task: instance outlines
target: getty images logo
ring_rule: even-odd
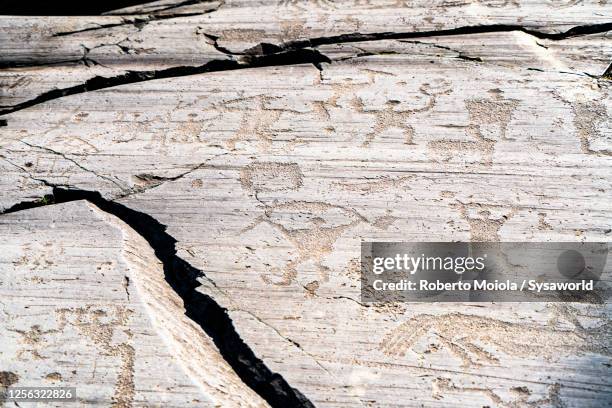
[[[583,300],[604,301],[610,291],[602,275],[609,272],[606,268],[609,243],[498,243],[417,243],[380,242],[376,243],[362,243],[362,300],[367,301],[557,301]]]

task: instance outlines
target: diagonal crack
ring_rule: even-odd
[[[151,22],[178,18],[209,14],[218,10],[225,5],[225,0],[220,0],[216,6],[210,8],[200,12],[168,13],[163,13],[168,11],[187,6],[209,2],[211,0],[185,0],[185,1],[152,11],[148,13],[140,12],[113,13],[111,10],[104,15],[115,16],[125,16],[120,23],[114,23],[104,24],[93,27],[77,30],[56,33],[51,36],[56,37],[65,36],[85,32],[105,29],[128,25],[132,25],[140,31],[145,26]],[[135,17],[130,18],[131,15]]]
[[[262,319],[252,312],[247,310],[237,309],[237,310],[248,314],[252,317],[259,322],[272,330],[281,338],[296,348],[302,353],[307,356],[314,361],[314,363],[326,373],[331,376],[331,374],[326,367],[322,365],[315,355],[309,352],[304,349],[299,343],[292,339],[286,336],[282,333],[275,327],[273,325]]]
[[[259,67],[291,65],[308,63],[331,62],[329,58],[315,50],[309,49],[299,49],[259,56],[247,56],[240,61],[230,60],[212,60],[200,66],[179,66],[160,70],[138,71],[127,71],[126,73],[111,77],[96,76],[81,84],[70,87],[52,90],[39,95],[33,99],[14,105],[6,107],[0,111],[0,115],[18,111],[48,101],[72,95],[123,85],[148,81],[157,79],[181,77],[210,72],[217,72]]]
[[[75,86],[47,91],[30,100],[11,106],[5,106],[0,111],[1,115],[21,110],[48,101],[72,95],[123,85],[159,79],[180,77],[211,72],[228,71],[250,68],[293,65],[309,63],[320,69],[321,62],[331,63],[330,58],[320,52],[315,48],[323,45],[418,38],[440,36],[452,36],[487,33],[519,31],[529,34],[539,39],[560,40],[573,37],[605,32],[612,30],[612,23],[577,26],[560,33],[548,33],[518,25],[508,25],[498,24],[460,27],[451,29],[417,32],[388,32],[364,34],[360,33],[344,34],[336,36],[322,37],[286,42],[279,45],[263,43],[239,53],[230,53],[230,58],[234,55],[242,55],[241,60],[227,59],[216,59],[199,66],[178,66],[160,70],[130,71],[116,76],[108,77],[97,76]],[[207,38],[220,51],[228,54],[227,50],[217,44],[218,37],[208,34]]]
[[[6,158],[4,155],[0,154],[0,158],[14,167],[26,174],[28,178],[34,181],[38,182],[47,187],[52,187],[50,188],[61,186],[59,187],[64,187],[71,188],[71,186],[64,184],[58,184],[60,183],[53,184],[44,179],[38,178],[32,175],[29,171]],[[20,203],[15,205],[20,205]],[[1,212],[1,214],[5,212]],[[9,211],[4,211],[7,212]]]
[[[479,62],[483,62],[482,58],[478,57],[474,57],[466,55],[465,53],[459,50],[454,49],[450,47],[437,44],[433,43],[414,40],[400,40],[401,42],[413,44],[427,45],[436,48],[445,50],[450,51],[457,54],[455,58],[463,59],[463,60]]]
[[[51,37],[58,37],[76,34],[85,32],[117,27],[128,25],[132,25],[140,31],[146,25],[153,21],[157,21],[185,17],[190,17],[209,13],[217,9],[211,9],[210,11],[202,12],[179,13],[158,15],[154,14],[150,15],[139,15],[132,18],[122,18],[122,22],[114,23],[104,24],[78,30],[54,33]]]
[[[56,60],[52,61],[28,62],[20,62],[4,61],[0,61],[0,69],[14,68],[18,68],[43,67],[60,65],[71,64],[82,64],[88,67],[91,65],[102,65],[87,56],[89,49],[85,49],[83,56],[79,58],[69,59]]]
[[[197,278],[206,278],[214,284],[201,270],[194,267],[177,255],[176,240],[166,232],[167,227],[149,215],[129,208],[117,202],[104,199],[99,192],[92,191],[54,187],[52,196],[36,202],[19,203],[4,212],[4,214],[44,205],[82,200],[86,200],[98,207],[100,210],[115,216],[127,224],[145,239],[153,249],[156,256],[163,264],[164,276],[167,282],[183,301],[187,316],[202,328],[207,335],[212,339],[222,356],[246,385],[252,389],[272,407],[315,407],[299,390],[291,387],[281,375],[272,371],[258,358],[247,344],[242,340],[225,308],[219,305],[211,296],[201,293],[196,289],[201,285]]]
[[[54,197],[51,193],[43,196],[36,200],[30,201],[23,201],[15,204],[7,209],[3,210],[0,214],[6,214],[20,211],[38,207],[51,204],[54,202]]]
[[[109,68],[88,56],[90,53],[95,50],[107,47],[116,47],[124,54],[129,54],[134,49],[131,47],[126,45],[122,45],[122,43],[129,41],[129,37],[128,37],[113,43],[102,43],[90,48],[80,43],[82,50],[82,55],[78,58],[46,61],[34,62],[26,61],[28,62],[0,61],[0,69],[13,68],[19,68],[42,67],[70,64],[81,64],[87,67],[94,66],[101,66]]]
[[[139,194],[158,187],[167,182],[176,181],[198,170],[205,168],[209,165],[209,162],[225,155],[230,154],[230,152],[223,152],[207,159],[203,162],[193,166],[175,176],[162,176],[146,173],[135,174],[134,177],[144,183],[145,185],[141,187],[133,187],[130,191],[124,192],[114,198],[114,200],[127,197],[134,194]]]
[[[218,41],[220,37],[202,32],[201,31],[201,27],[197,27],[196,33],[202,35],[206,38],[206,42],[214,47],[218,51],[231,57],[238,55],[243,55],[243,53],[236,52],[238,53],[233,52],[227,48],[219,45]]]
[[[99,174],[92,170],[85,167],[73,159],[67,156],[63,153],[43,146],[36,145],[20,140],[20,142],[30,147],[45,151],[52,154],[57,155],[70,162],[76,166],[84,171],[92,174],[97,177],[108,181],[118,187],[122,191],[126,192],[126,187],[123,186],[116,181],[109,177],[104,175]]]
[[[343,34],[335,36],[327,36],[301,40],[292,41],[285,43],[280,46],[283,49],[293,49],[326,45],[359,42],[364,42],[386,40],[394,40],[431,37],[444,36],[453,36],[505,32],[520,31],[533,36],[539,39],[546,39],[556,41],[574,37],[605,32],[612,30],[612,23],[607,23],[580,25],[573,27],[563,32],[555,33],[550,33],[543,31],[526,27],[521,25],[493,24],[470,26],[465,26],[449,29],[409,32],[393,32],[371,33],[367,34],[359,33]]]

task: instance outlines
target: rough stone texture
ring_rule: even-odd
[[[3,238],[0,251],[3,347],[0,351],[0,360],[14,386],[76,386],[80,404],[97,404],[116,407],[145,406],[268,406],[243,384],[221,357],[209,338],[184,315],[182,302],[165,281],[161,265],[146,242],[127,225],[83,200],[5,215],[0,223],[0,233]]]
[[[147,24],[124,23],[127,16],[37,18],[3,19],[3,63],[17,61],[30,67],[2,69],[5,110],[55,88],[71,87],[100,74],[110,78],[130,70],[151,71],[181,66],[172,77],[143,81],[52,99],[6,114],[0,141],[2,204],[4,210],[52,192],[53,186],[100,192],[103,197],[156,218],[176,240],[177,255],[205,274],[200,290],[228,309],[238,333],[264,363],[318,406],[500,406],[603,407],[612,400],[609,304],[497,304],[487,303],[366,305],[360,302],[358,257],[361,240],[402,241],[610,241],[611,232],[612,141],[610,79],[602,75],[610,63],[609,33],[604,29],[589,35],[543,38],[581,26],[606,23],[606,2],[539,2],[489,1],[404,4],[409,2],[227,2],[195,16],[150,19]],[[277,64],[266,55],[261,68],[239,52],[274,53],[274,44],[287,51],[302,47],[290,41],[352,33],[437,31],[482,25],[504,24],[523,28],[498,32],[427,34],[402,38],[322,41],[316,50],[331,62],[286,59]],[[36,232],[60,214],[69,231],[68,214],[47,207],[0,216],[1,227],[10,232],[24,227]],[[193,75],[183,68],[215,60],[234,61],[241,68]],[[115,249],[115,259],[124,243],[116,236],[90,242]],[[178,368],[183,358],[173,346],[158,348]],[[206,381],[209,377],[178,370],[174,381]],[[8,240],[6,254],[21,253],[26,237]],[[125,298],[119,274],[108,299]],[[202,350],[207,338],[189,339],[187,349]],[[243,386],[238,397],[256,404],[258,400]],[[75,217],[74,229],[81,234],[88,216]],[[215,399],[216,384],[207,384],[203,398]],[[90,50],[86,55],[101,65],[85,64],[81,43]],[[66,241],[54,240],[68,248],[82,242],[73,237]],[[82,268],[92,264],[90,257],[71,260]],[[158,326],[150,324],[151,336],[163,337]],[[51,317],[27,324],[52,325]],[[53,58],[83,62],[50,64]],[[71,307],[87,307],[76,297]],[[36,246],[31,259],[45,252]],[[166,295],[151,293],[151,302]],[[201,357],[213,359],[214,348]]]

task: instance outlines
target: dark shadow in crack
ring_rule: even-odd
[[[54,195],[48,194],[39,199],[31,201],[23,201],[16,204],[8,208],[0,213],[1,214],[6,214],[43,206],[55,203],[54,202]]]
[[[212,60],[200,66],[178,66],[159,70],[141,71],[128,71],[119,75],[110,77],[96,76],[87,80],[81,84],[66,88],[56,88],[43,93],[32,99],[0,110],[0,115],[17,111],[49,101],[71,95],[83,93],[129,84],[167,78],[175,78],[211,72],[218,72],[261,67],[306,64],[317,64],[323,62],[332,63],[329,58],[315,50],[307,49],[296,49],[268,55],[252,56],[246,56],[241,63],[232,59]]]
[[[558,41],[573,37],[602,33],[612,30],[612,23],[578,25],[563,32],[549,33],[518,25],[495,24],[460,27],[433,31],[411,32],[354,33],[292,41],[278,45],[266,43],[261,43],[242,52],[233,53],[218,44],[218,37],[208,34],[207,38],[217,50],[229,57],[228,59],[216,59],[199,66],[177,66],[159,70],[137,71],[130,71],[111,77],[95,76],[78,85],[65,88],[57,88],[43,93],[27,101],[12,106],[0,106],[0,115],[11,113],[49,101],[71,95],[129,84],[159,79],[174,78],[212,72],[227,71],[250,68],[307,64],[313,64],[319,70],[322,62],[331,63],[331,59],[315,48],[326,45],[388,40],[395,40],[442,36],[456,36],[487,33],[521,31],[537,38]],[[233,58],[237,55],[244,56],[239,62]],[[134,24],[134,22],[118,23],[119,24]],[[65,36],[70,32],[56,34]],[[96,28],[89,28],[80,31],[86,31]],[[117,25],[112,23],[109,27]]]
[[[150,245],[163,265],[165,279],[176,293],[182,298],[187,316],[200,326],[213,341],[221,354],[245,384],[252,389],[273,407],[315,407],[300,391],[291,387],[281,375],[272,371],[261,361],[241,338],[226,310],[211,297],[196,290],[199,285],[198,278],[204,277],[204,273],[176,255],[176,240],[166,232],[166,227],[151,216],[131,209],[119,203],[106,200],[97,192],[83,190],[54,188],[52,198],[47,198],[45,202],[40,201],[14,205],[4,213],[8,213],[47,204],[69,202],[79,200],[87,200],[102,210],[119,218],[141,235]]]
[[[610,63],[610,64],[603,74],[602,73],[602,78],[610,80],[612,80],[612,63]]]

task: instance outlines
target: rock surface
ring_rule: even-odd
[[[270,395],[292,387],[303,406],[500,406],[601,407],[612,401],[610,304],[544,303],[363,304],[360,298],[360,241],[610,241],[612,218],[612,113],[609,56],[612,51],[605,2],[438,1],[407,5],[402,2],[226,2],[201,2],[164,11],[139,6],[100,17],[0,17],[3,120],[0,143],[2,255],[3,330],[8,332],[0,359],[5,370],[36,384],[57,371],[66,384],[75,384],[92,403],[115,404],[125,365],[132,359],[130,406],[184,404],[236,406],[278,405]],[[227,310],[236,332],[270,372],[282,377],[262,394],[245,378],[215,330],[194,324],[195,307],[166,282],[164,267],[199,271],[196,291]],[[131,212],[145,215],[164,227],[168,250],[132,223]],[[69,341],[86,357],[72,374],[73,356],[63,362]],[[111,333],[99,341],[100,326]],[[97,267],[112,262],[103,276]]]
[[[0,228],[3,239],[0,261],[2,276],[0,287],[3,312],[3,346],[0,354],[3,370],[15,376],[14,386],[76,386],[79,401],[84,404],[97,404],[118,407],[141,406],[184,406],[193,404],[207,406],[268,406],[254,392],[244,385],[219,354],[211,340],[184,313],[182,302],[165,280],[162,265],[144,239],[121,221],[84,200],[4,215]]]

